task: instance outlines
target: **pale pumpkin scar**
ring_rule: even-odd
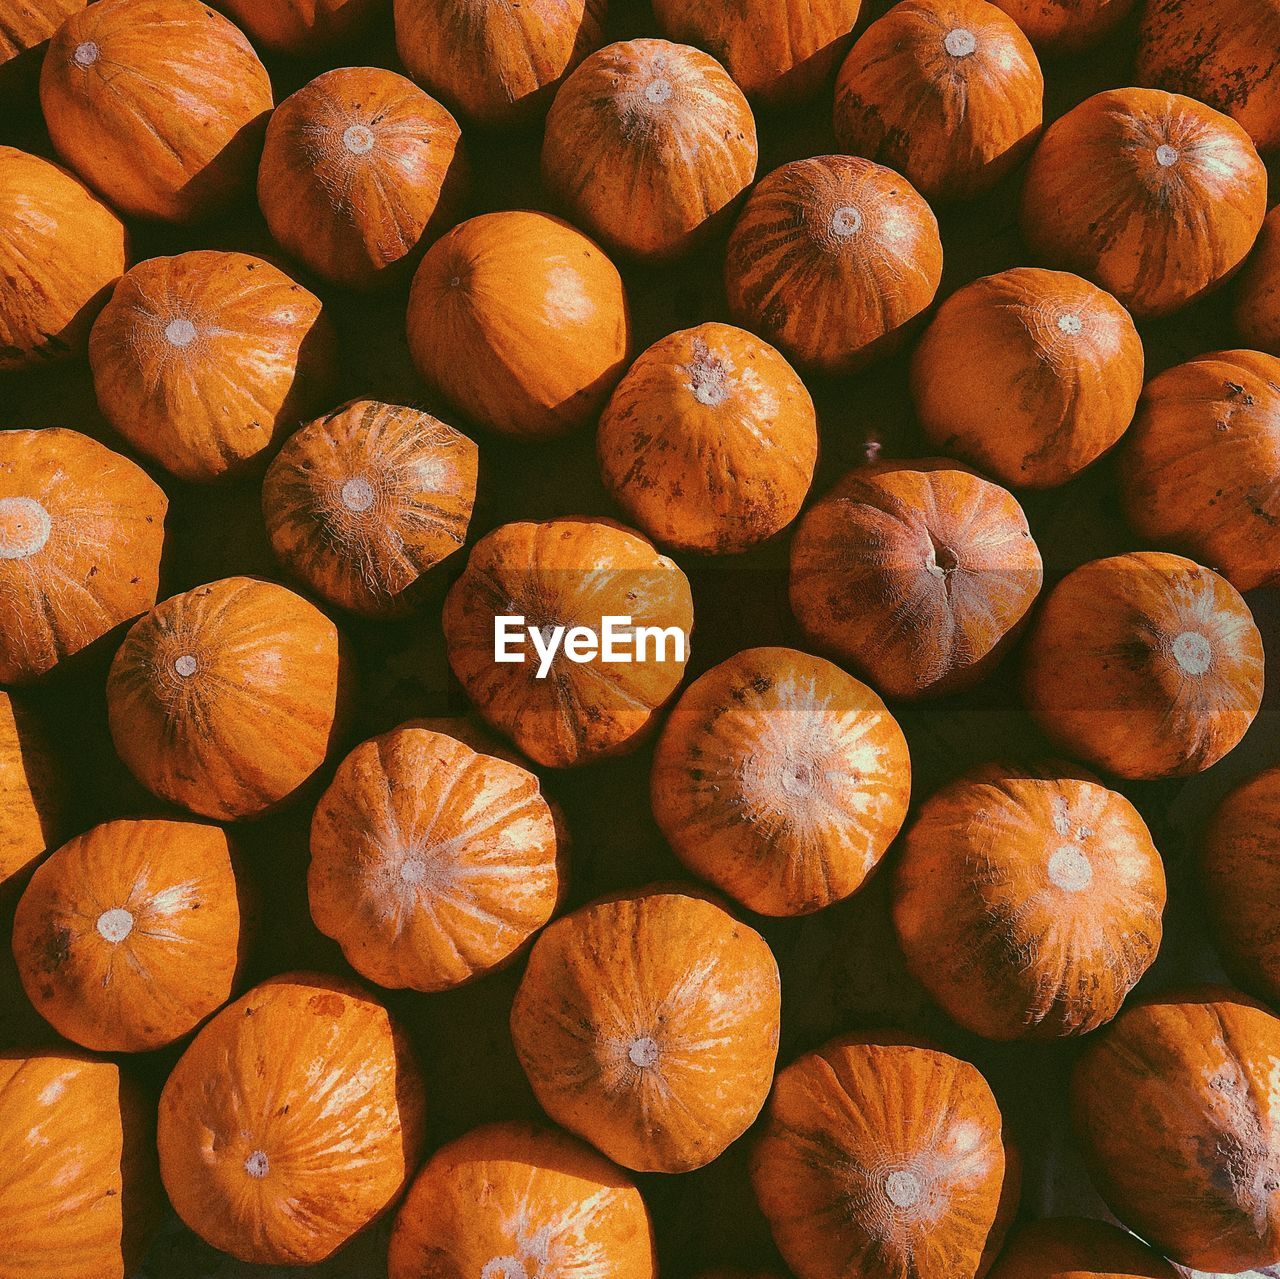
[[[44,548],[51,534],[52,522],[48,512],[37,500],[27,497],[0,498],[0,559],[23,559],[35,554]]]
[[[269,1170],[269,1161],[265,1151],[257,1150],[252,1153],[246,1158],[244,1166],[248,1175],[256,1179],[264,1177]]]
[[[368,153],[373,148],[375,141],[375,136],[372,130],[368,126],[356,123],[347,127],[342,135],[342,141],[345,148],[351,154],[360,155]]]
[[[917,1203],[924,1189],[922,1180],[918,1174],[905,1170],[898,1170],[889,1174],[885,1181],[884,1189],[886,1195],[892,1204],[901,1209],[911,1208]]]
[[[99,47],[95,41],[86,41],[76,46],[73,52],[73,61],[79,66],[85,68],[89,67],[96,63],[99,57]]]
[[[1063,333],[1072,337],[1081,335],[1083,325],[1080,316],[1073,313],[1060,315],[1057,321],[1057,327]]]
[[[173,664],[175,672],[181,677],[186,678],[194,674],[198,667],[197,659],[191,654],[183,654],[176,658]]]
[[[374,502],[376,495],[372,484],[365,477],[351,477],[343,484],[340,493],[340,498],[344,507],[353,513],[362,513],[370,509]]]
[[[656,105],[661,105],[669,100],[673,92],[671,82],[661,76],[652,80],[643,90],[644,96],[649,103]]]
[[[186,348],[197,336],[196,326],[187,318],[176,318],[168,322],[164,330],[165,339],[173,346],[179,348]]]
[[[1049,880],[1057,887],[1067,892],[1079,892],[1090,885],[1093,874],[1091,863],[1080,848],[1072,844],[1063,844],[1055,850],[1049,859],[1047,871]]]
[[[841,238],[847,238],[857,233],[863,226],[863,216],[860,210],[852,206],[840,206],[833,212],[830,223],[830,227],[833,234]]]
[[[653,1067],[656,1063],[660,1054],[659,1046],[653,1038],[645,1036],[637,1038],[632,1041],[628,1049],[628,1057],[632,1064],[641,1069],[648,1069]]]
[[[947,33],[943,42],[946,51],[951,57],[962,58],[970,56],[977,50],[977,40],[973,32],[964,28],[955,28]]]
[[[1166,144],[1161,144],[1156,150],[1155,154],[1157,163],[1162,167],[1171,167],[1179,160],[1179,153],[1173,146]]]
[[[96,921],[96,928],[101,937],[110,943],[117,944],[125,939],[133,929],[134,917],[126,908],[115,908],[103,912]]]
[[[1212,662],[1212,649],[1209,641],[1202,633],[1187,631],[1176,636],[1172,644],[1173,655],[1179,667],[1185,672],[1192,675],[1201,675],[1207,672]]]

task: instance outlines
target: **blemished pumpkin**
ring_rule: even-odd
[[[928,200],[972,197],[998,183],[1022,161],[1039,136],[1043,121],[1044,79],[1031,44],[1007,14],[985,0],[903,0],[863,31],[842,66],[835,85],[834,130],[840,148],[898,169]]]
[[[901,344],[906,326],[932,304],[942,275],[942,248],[936,219],[927,203],[902,176],[867,159],[849,156],[820,156],[785,164],[762,179],[748,197],[726,247],[725,280],[729,308],[735,321],[760,334],[803,368],[833,374],[853,372]]]
[[[1025,649],[1023,692],[1025,704],[1043,732],[1058,748],[1092,766],[1126,779],[1149,779],[1188,775],[1209,768],[1237,745],[1256,715],[1263,693],[1263,645],[1248,606],[1228,580],[1190,560],[1162,552],[1138,552],[1091,561],[1071,572],[1054,587],[1043,603]]]
[[[1074,1217],[1055,1217],[1030,1222],[1016,1229],[989,1274],[989,1279],[1178,1279],[1178,1273],[1170,1263],[1127,1231],[1105,1221]]]
[[[791,544],[790,604],[803,632],[819,648],[863,672],[887,696],[908,699],[951,693],[980,681],[1001,659],[1028,615],[1042,584],[1042,561],[1020,506],[1008,491],[952,462],[933,460],[876,462],[853,470],[803,515]]]
[[[68,823],[70,789],[55,751],[53,740],[28,705],[0,690],[0,903],[10,900],[29,872],[49,848],[56,847]]]
[[[0,684],[25,683],[47,673],[152,606],[156,600],[168,502],[162,491],[138,465],[83,434],[61,428],[0,432],[0,627]]]
[[[287,440],[266,473],[263,488],[263,512],[272,548],[280,561],[320,596],[347,609],[373,617],[397,615],[413,607],[427,584],[429,571],[463,546],[471,517],[477,484],[478,449],[468,437],[422,410],[370,400],[357,400],[303,427]]]
[[[720,323],[706,323],[661,338],[639,357],[616,388],[599,422],[597,450],[605,486],[630,519],[658,542],[682,550],[713,554],[739,553],[775,535],[797,517],[812,482],[818,451],[817,423],[812,400],[801,379],[775,349],[744,330]]]
[[[1280,1021],[1260,1004],[1226,988],[1204,987],[1170,994],[1129,1007],[1104,1032],[1089,1043],[1073,1072],[1071,1098],[1075,1132],[1095,1187],[1117,1217],[1174,1262],[1198,1271],[1232,1274],[1273,1265],[1280,1259],[1280,1097],[1274,1085],[1275,1065],[1280,1055]]]
[[[1280,204],[1268,213],[1252,253],[1240,273],[1236,288],[1234,318],[1236,327],[1248,347],[1280,357]]]
[[[1130,425],[1143,386],[1144,349],[1130,315],[1112,296],[1076,275],[1032,268],[1016,268],[975,280],[952,294],[939,308],[913,354],[910,384],[917,415],[927,438],[941,450],[958,455],[1013,487],[1048,488],[1067,482],[1111,449]]]
[[[359,36],[376,13],[384,7],[384,0],[221,0],[222,5],[257,45],[288,55],[307,56],[336,50],[350,38]]]
[[[755,176],[758,153],[755,121],[743,93],[716,59],[692,47],[654,38],[614,43],[588,56],[562,83],[548,113],[542,155],[542,182],[573,219],[614,250],[645,259],[671,259],[706,241],[724,221]]]
[[[408,305],[408,341],[413,360],[423,378],[475,422],[503,434],[532,440],[562,435],[596,417],[625,369],[630,349],[630,319],[623,282],[615,266],[592,241],[563,220],[535,211],[505,211],[477,216],[453,228],[430,248],[415,274]]]
[[[1103,41],[1123,22],[1133,8],[1135,0],[994,0],[1014,20],[1036,49],[1043,55],[1058,55],[1078,53]]]
[[[237,252],[195,250],[174,256],[148,259],[125,273],[93,327],[89,347],[96,396],[103,415],[132,446],[183,480],[205,482],[233,477],[261,463],[288,432],[321,408],[335,378],[336,336],[320,300],[279,268],[260,258]]]
[[[40,99],[50,136],[62,159],[121,212],[136,217],[189,222],[211,217],[251,189],[266,119],[273,106],[271,82],[249,41],[233,23],[196,0],[99,0],[67,18],[51,39],[41,72]]]
[[[383,1006],[356,984],[321,974],[293,973],[267,980],[224,1009],[199,1032],[169,1076],[160,1099],[157,1137],[161,1175],[170,1200],[184,1222],[212,1246],[254,1264],[307,1265],[324,1260],[396,1203],[415,1166],[423,1141],[425,1098],[421,1077],[406,1040]]]
[[[1240,266],[1255,241],[1266,211],[1267,173],[1248,135],[1233,120],[1190,98],[1153,89],[1125,88],[1101,92],[1079,104],[1047,129],[1028,166],[1021,211],[1022,237],[1044,264],[1083,274],[1111,293],[1139,319],[1168,315],[1222,283]]]
[[[1280,359],[1257,351],[1237,350],[1204,355],[1162,372],[1147,384],[1122,454],[1122,485],[1129,522],[1143,538],[1213,565],[1241,592],[1280,583]]]
[[[655,753],[650,790],[655,821],[686,867],[753,911],[766,915],[797,915],[819,910],[857,890],[881,859],[906,817],[912,771],[906,739],[877,694],[828,661],[786,648],[754,648],[742,652],[712,668],[686,689],[665,725]]]
[[[776,961],[763,937],[696,890],[656,886],[596,901],[554,922],[537,937],[511,1010],[511,1029],[516,1052],[538,1101],[554,1121],[585,1138],[615,1162],[638,1171],[676,1173],[703,1167],[743,1134],[762,1109],[772,1083],[779,1036],[780,986]]]
[[[118,754],[140,782],[160,797],[221,821],[257,816],[288,800],[323,764],[344,723],[349,699],[349,668],[344,645],[334,624],[308,601],[279,585],[252,578],[233,576],[163,600],[130,629],[111,666],[106,686],[110,729]]]

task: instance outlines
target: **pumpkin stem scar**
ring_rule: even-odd
[[[814,788],[814,770],[811,764],[803,760],[794,759],[786,762],[780,771],[780,782],[782,789],[788,796],[803,797],[811,794]]]
[[[947,33],[944,39],[944,47],[947,53],[953,57],[958,58],[968,57],[976,51],[977,45],[976,37],[970,30],[963,28],[955,28]]]
[[[628,1051],[628,1056],[633,1065],[643,1069],[651,1068],[656,1062],[660,1053],[657,1043],[651,1037],[641,1037],[632,1041]]]
[[[174,669],[179,676],[186,678],[194,674],[198,667],[197,659],[193,655],[183,654],[176,658],[174,662]]]
[[[505,1256],[490,1259],[481,1269],[480,1279],[528,1279],[526,1268],[519,1258],[512,1256]]]
[[[86,41],[76,46],[73,52],[73,60],[78,66],[86,68],[93,65],[99,59],[99,47],[95,41]]]
[[[1157,147],[1155,155],[1158,164],[1163,167],[1171,167],[1179,160],[1179,152],[1173,147],[1167,144],[1163,144]]]
[[[1173,654],[1180,668],[1188,674],[1202,675],[1209,669],[1212,659],[1212,649],[1209,641],[1202,633],[1188,631],[1180,634],[1173,640],[1172,647]]]
[[[672,94],[672,86],[669,80],[659,77],[647,84],[644,89],[644,95],[648,102],[655,105],[660,105],[668,101]]]
[[[1049,859],[1047,871],[1050,881],[1057,887],[1069,892],[1077,892],[1087,887],[1091,882],[1093,873],[1091,864],[1081,849],[1073,845],[1065,844],[1055,850]]]
[[[175,318],[168,323],[164,330],[164,335],[167,341],[174,347],[185,348],[196,338],[197,332],[195,325],[189,320],[185,318]]]
[[[1079,315],[1072,313],[1068,313],[1060,316],[1057,321],[1057,326],[1061,332],[1069,336],[1078,336],[1082,331],[1083,325]]]
[[[255,1179],[260,1179],[266,1175],[270,1167],[268,1157],[265,1152],[258,1150],[252,1153],[246,1158],[244,1166],[247,1173]]]
[[[889,1174],[885,1182],[885,1192],[890,1201],[898,1208],[910,1208],[916,1204],[923,1190],[921,1178],[914,1172],[899,1170]]]
[[[103,939],[114,944],[123,941],[133,929],[134,917],[126,908],[115,908],[103,912],[96,921],[96,929]]]
[[[863,217],[859,209],[852,206],[841,206],[834,211],[831,218],[830,226],[833,234],[842,238],[847,238],[857,233],[863,226]]]
[[[341,488],[340,497],[343,504],[349,511],[357,513],[365,512],[373,505],[376,495],[372,484],[364,477],[354,477],[347,480]]]
[[[718,407],[729,398],[729,380],[724,363],[705,349],[688,367],[690,378],[689,386],[696,400],[705,406]]]
[[[47,510],[35,499],[24,497],[0,498],[0,559],[23,559],[35,554],[45,546],[51,534],[52,520]]]
[[[352,124],[346,128],[342,135],[343,144],[347,151],[353,154],[365,154],[373,148],[375,140],[374,132],[367,126],[360,124]]]

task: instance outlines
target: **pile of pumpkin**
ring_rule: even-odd
[[[12,951],[26,996],[68,1046],[0,1053],[0,1277],[112,1279],[133,1273],[164,1198],[204,1241],[251,1263],[315,1264],[392,1211],[391,1279],[646,1279],[655,1273],[654,1231],[631,1172],[680,1174],[707,1165],[751,1128],[751,1182],[782,1259],[800,1279],[1042,1279],[1067,1272],[1168,1277],[1174,1263],[1228,1274],[1280,1262],[1280,1022],[1265,1003],[1222,986],[1125,1001],[1161,946],[1165,870],[1142,815],[1113,785],[1203,772],[1237,746],[1261,707],[1264,645],[1243,593],[1280,585],[1280,211],[1267,220],[1264,151],[1280,145],[1280,4],[1275,0],[1147,0],[1131,86],[1097,93],[1044,128],[1041,62],[1091,50],[1128,18],[1119,0],[907,0],[859,25],[858,0],[653,0],[652,37],[608,43],[604,0],[394,0],[255,0],[0,0],[0,76],[22,112],[41,111],[56,160],[0,146],[0,377],[86,357],[111,447],[72,428],[0,432],[0,682],[104,679],[113,747],[158,805],[64,838],[58,810],[74,780],[19,693],[0,693],[0,878],[12,901]],[[896,939],[910,971],[956,1024],[993,1041],[1090,1035],[1070,1085],[1077,1142],[1116,1221],[1044,1220],[1016,1229],[1020,1157],[976,1067],[902,1031],[857,1032],[806,1050],[778,1071],[779,966],[752,918],[808,915],[856,894],[884,859]],[[683,686],[686,660],[496,662],[494,617],[592,629],[609,615],[698,637],[686,562],[786,545],[790,607],[806,648],[748,647]],[[495,1123],[425,1154],[422,1076],[378,988],[441,993],[520,962],[509,1032],[547,1124]],[[690,877],[562,909],[573,852],[546,774],[651,747],[652,817]],[[1203,884],[1224,962],[1246,988],[1280,1001],[1280,768],[1231,793],[1203,841]],[[954,694],[992,675],[1016,641],[1024,706],[1063,761],[989,762],[909,806],[912,764],[891,704]],[[309,912],[359,976],[286,973],[242,991],[254,915],[234,826],[292,804],[311,808]],[[350,614],[442,629],[452,671],[479,718],[410,721],[352,748]],[[465,550],[486,445],[594,430],[602,481],[621,515],[504,522]],[[820,436],[809,388],[909,348],[912,407],[936,457],[868,460],[810,503]],[[284,582],[231,576],[157,602],[169,492],[248,477]],[[411,359],[450,421],[405,404],[333,401],[342,352],[325,303],[302,281],[405,306]],[[1070,482],[1113,448],[1135,552],[1085,562],[1043,592],[1043,560],[1015,495]],[[970,281],[937,305],[943,250],[932,207],[984,193],[1024,165],[1019,220],[1031,265]],[[722,259],[727,316],[633,348],[623,266]],[[465,132],[525,130],[552,208],[469,217]],[[1237,274],[1230,345],[1145,378],[1141,323],[1177,312]],[[279,255],[204,248],[134,262],[126,220],[195,227],[253,193]],[[839,153],[793,160],[759,178],[755,112],[831,113]],[[363,22],[392,21],[402,70],[338,65]],[[278,104],[257,49],[333,66]],[[128,1053],[175,1052],[157,1107],[132,1084]]]

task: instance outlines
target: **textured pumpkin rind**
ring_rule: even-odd
[[[0,904],[10,900],[45,851],[57,845],[67,823],[70,807],[70,788],[48,735],[29,707],[0,690]]]
[[[1280,205],[1268,212],[1252,253],[1240,273],[1235,296],[1234,323],[1248,347],[1280,357]]]
[[[988,1275],[988,1279],[1177,1279],[1178,1273],[1170,1263],[1127,1231],[1104,1221],[1073,1217],[1053,1217],[1028,1223],[1016,1229]]]
[[[39,0],[39,4],[26,0],[4,0],[0,5],[0,86],[6,83],[5,77],[13,70],[11,63],[25,55],[38,55],[44,52],[42,48],[66,17],[85,6],[90,0]]]
[[[994,0],[1018,25],[1036,49],[1046,55],[1078,53],[1101,42],[1122,24],[1134,6],[1135,0]]]
[[[383,0],[221,0],[223,6],[257,43],[278,52],[298,56],[315,54],[336,48],[349,38],[357,36],[382,6]]]

